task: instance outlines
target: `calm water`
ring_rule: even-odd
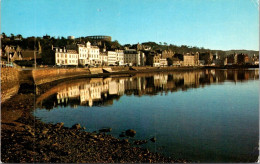
[[[138,74],[132,77],[112,78],[103,78],[84,79],[67,82],[57,85],[38,97],[36,101],[38,107],[34,112],[35,116],[45,122],[52,123],[64,122],[66,127],[71,127],[74,123],[79,123],[83,126],[85,126],[87,131],[97,131],[102,128],[108,127],[112,128],[111,134],[117,138],[122,131],[129,129],[135,129],[137,134],[131,141],[139,139],[148,139],[155,136],[158,140],[154,143],[150,142],[142,146],[175,158],[181,158],[194,161],[207,162],[222,162],[253,161],[257,159],[258,155],[259,127],[259,76],[258,69],[250,70],[209,70],[147,74]]]

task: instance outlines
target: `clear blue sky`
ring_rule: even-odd
[[[46,34],[53,36],[62,36],[66,37],[72,35],[76,37],[92,35],[108,35],[112,36],[112,40],[117,40],[122,44],[130,43],[130,44],[146,42],[146,41],[165,42],[169,44],[195,46],[221,50],[238,49],[259,50],[259,15],[256,0],[1,0],[1,32],[5,32],[8,36],[12,33],[16,35],[21,33],[24,37],[31,36],[42,36]]]

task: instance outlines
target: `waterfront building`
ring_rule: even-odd
[[[254,54],[253,56],[249,58],[249,63],[253,65],[259,65],[259,56],[257,56]]]
[[[58,65],[72,65],[77,66],[78,64],[78,55],[77,51],[73,50],[66,50],[64,46],[63,50],[62,48],[55,48],[55,64]]]
[[[101,65],[100,56],[99,58],[100,52],[100,51],[98,47],[96,46],[92,46],[90,42],[87,42],[86,47],[88,51],[88,54],[90,65]]]
[[[213,62],[213,54],[209,52],[204,52],[206,53],[200,53],[199,56],[199,60],[204,60],[205,64],[203,65],[211,65]]]
[[[218,58],[218,59],[213,60],[213,63],[218,66],[222,66],[227,65],[227,58],[222,59]]]
[[[109,66],[112,65],[112,66],[117,65],[117,53],[114,51],[107,51],[107,62]]]
[[[124,65],[124,51],[122,50],[117,50],[115,51],[107,51],[107,61],[108,65],[113,65],[113,66],[117,65],[121,66]]]
[[[199,54],[197,51],[194,55],[194,53],[187,53],[183,55],[183,66],[198,66],[200,62],[199,61]]]
[[[139,66],[140,64],[140,51],[136,51],[135,49],[126,49],[128,50],[124,50],[124,64],[126,64],[130,66]]]
[[[117,58],[116,56],[117,65],[121,66],[124,65],[124,51],[122,50],[116,50],[116,52]]]
[[[241,54],[243,53],[237,55],[237,64],[241,64],[240,65],[249,63],[249,58],[247,54]]]
[[[78,48],[79,60],[79,64],[83,65],[84,67],[86,64],[90,64],[89,57],[89,55],[88,50],[86,46],[82,44],[78,44]]]
[[[179,60],[176,60],[176,58],[173,58],[173,62],[172,66],[179,66],[183,65],[183,61]]]
[[[183,63],[184,66],[194,66],[195,65],[194,60],[194,56],[192,55],[186,54],[182,57],[184,58]]]
[[[200,66],[204,66],[205,64],[205,60],[199,60],[199,64]]]
[[[227,58],[227,63],[228,65],[237,64],[237,54],[236,53],[229,55]]]
[[[141,51],[139,51],[140,55],[140,66],[145,66],[146,62],[146,57],[145,52]]]
[[[168,66],[168,63],[166,58],[162,58],[160,59],[159,60],[160,66],[163,67]]]
[[[160,61],[161,55],[159,54],[155,54],[153,57],[153,67],[160,67]]]
[[[108,65],[108,57],[107,52],[102,52],[101,51],[100,56],[101,65],[104,66]]]

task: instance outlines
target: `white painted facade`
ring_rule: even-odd
[[[122,50],[116,50],[117,57],[116,61],[117,60],[119,66],[125,65],[124,64],[124,51]]]
[[[100,53],[100,57],[101,65],[108,65],[108,57],[107,53]]]
[[[55,64],[58,65],[73,65],[77,66],[78,64],[78,53],[74,50],[67,50],[64,48],[65,49],[57,48],[56,47],[55,54]]]
[[[78,44],[78,48],[79,60],[79,64],[86,65],[86,64],[90,64],[89,59],[88,49],[86,48],[87,47],[81,44]]]
[[[100,57],[99,58],[100,53],[99,48],[96,46],[91,46],[91,43],[89,42],[87,42],[86,47],[88,51],[88,53],[90,65],[96,65],[101,64]]]
[[[159,65],[162,67],[168,66],[168,63],[166,58],[162,58],[158,61],[160,61]]]
[[[114,51],[107,51],[108,63],[108,65],[117,65],[117,62],[116,64],[117,60],[117,53]]]

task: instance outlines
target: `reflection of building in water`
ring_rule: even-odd
[[[89,106],[92,106],[94,101],[97,101],[102,100],[102,94],[106,95],[104,96],[111,95],[123,95],[124,93],[124,80],[122,79],[114,79],[110,78],[106,79],[99,78],[101,79],[91,79],[89,82],[81,84],[77,84],[73,85],[61,90],[57,93],[57,96],[58,104],[69,101],[68,100],[68,98],[79,98],[81,104],[87,104],[87,102]]]
[[[109,95],[123,95],[124,93],[124,89],[125,91],[124,86],[124,80],[122,79],[111,79],[110,77],[109,81],[110,79],[108,86],[108,91]]]
[[[154,86],[157,87],[162,87],[167,84],[168,78],[168,74],[157,74],[159,75],[154,75]]]
[[[116,78],[95,78],[84,81],[77,82],[59,86],[54,89],[58,89],[57,94],[49,96],[49,100],[43,101],[41,100],[42,106],[50,106],[49,104],[67,105],[69,104],[73,106],[81,104],[82,105],[92,106],[97,105],[112,105],[114,99],[118,99],[122,94],[130,95],[134,94],[139,96],[146,95],[154,95],[160,92],[169,92],[167,91],[175,92],[180,89],[185,90],[192,87],[198,87],[201,85],[223,82],[227,80],[234,81],[234,82],[253,79],[259,78],[259,71],[249,70],[204,70],[202,71],[191,71],[168,73],[151,74],[137,75],[132,77]]]
[[[200,76],[199,72],[186,72],[188,73],[183,73],[184,85],[193,85],[191,84],[199,85],[199,80]]]
[[[89,80],[91,81],[87,84],[80,85],[80,100],[81,104],[84,104],[88,102],[88,105],[91,106],[93,105],[93,101],[96,101],[101,100],[101,94],[106,91],[107,91],[107,84],[104,84],[103,79],[95,79],[93,80]]]
[[[57,93],[57,97],[58,103],[64,103],[64,100],[68,101],[68,98],[77,98],[79,95],[79,88],[76,86],[70,86],[70,87],[63,89]]]
[[[140,91],[145,88],[144,84],[145,86],[143,79],[142,81],[142,77],[132,77],[130,78],[124,79],[124,89],[127,91],[132,90],[136,90]]]

